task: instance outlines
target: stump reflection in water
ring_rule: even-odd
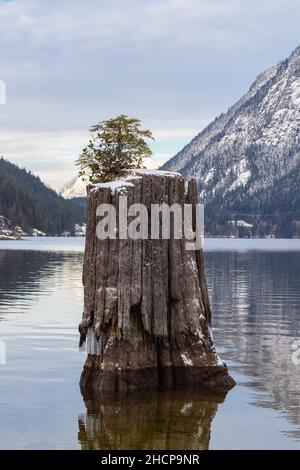
[[[149,450],[153,449],[198,450],[205,450],[209,448],[211,425],[219,404],[224,401],[226,393],[216,394],[202,394],[184,391],[149,391],[126,395],[106,394],[97,397],[85,394],[84,399],[87,411],[85,416],[80,416],[78,421],[79,427],[78,440],[83,450],[99,450],[103,449],[116,450],[138,449]]]

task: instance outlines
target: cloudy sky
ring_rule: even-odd
[[[6,105],[0,105],[0,155],[39,174],[44,181],[56,188],[75,175],[74,160],[88,139],[88,128],[100,120],[122,113],[138,117],[155,135],[153,164],[157,165],[172,156],[209,122],[235,102],[248,88],[257,75],[268,67],[287,57],[299,43],[300,0],[38,0],[0,0],[0,78],[6,85]]]

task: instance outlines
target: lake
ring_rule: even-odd
[[[213,331],[216,347],[238,385],[225,396],[211,394],[207,395],[195,391],[137,393],[125,398],[107,398],[94,402],[84,402],[78,386],[85,355],[79,352],[77,326],[81,318],[83,301],[82,270],[84,240],[80,238],[39,238],[20,241],[0,241],[0,449],[268,449],[300,449],[300,367],[292,359],[296,340],[300,340],[300,240],[205,240],[205,266],[213,313]]]

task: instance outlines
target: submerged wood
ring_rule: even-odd
[[[118,209],[121,195],[127,195],[128,205],[142,202],[150,210],[151,204],[161,203],[197,204],[196,180],[189,180],[186,190],[184,178],[177,173],[135,171],[122,182],[111,185],[100,185],[89,189],[87,210],[88,214],[83,278],[84,290],[84,310],[82,322],[79,327],[81,344],[86,341],[88,354],[82,374],[80,383],[83,390],[88,389],[96,391],[127,391],[142,388],[164,387],[168,388],[195,387],[202,389],[229,390],[235,383],[228,373],[227,368],[215,351],[210,329],[211,313],[205,276],[202,250],[186,251],[185,240],[172,239],[164,240],[98,239],[96,233],[97,218],[96,211],[99,205],[105,203],[113,204]]]

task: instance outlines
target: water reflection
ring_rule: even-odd
[[[87,396],[83,403],[78,384],[85,356],[78,354],[78,335],[77,326],[81,318],[83,297],[81,274],[83,257],[81,253],[0,250],[0,339],[5,341],[7,349],[7,365],[0,365],[0,448],[5,449],[128,448],[187,449],[263,447],[300,448],[300,367],[292,363],[292,342],[300,337],[300,252],[236,252],[232,251],[210,252],[206,253],[206,270],[213,310],[213,329],[215,342],[238,384],[226,397],[201,395],[196,393],[170,392],[142,394],[124,398],[111,397],[94,400]],[[80,419],[78,432],[78,414],[84,411],[86,406],[86,416]]]
[[[224,359],[229,363],[230,371],[235,378],[239,377],[240,388],[249,389],[247,405],[256,409],[267,408],[276,412],[266,425],[265,447],[271,447],[278,431],[296,440],[300,438],[300,368],[292,363],[292,342],[300,336],[300,252],[248,252],[211,252],[206,254],[206,270],[213,310],[213,328],[215,342]],[[79,441],[82,448],[101,449],[153,448],[162,449],[205,449],[209,447],[211,425],[216,414],[218,407],[225,397],[204,396],[194,393],[175,392],[154,394],[115,400],[116,398],[92,400],[85,397],[87,411],[86,418],[79,420]],[[236,402],[231,402],[232,411],[231,424],[234,431],[235,421],[234,412],[245,414],[244,403],[239,404],[239,387],[234,392]],[[258,415],[257,427],[262,428],[265,415]],[[232,446],[239,445],[247,436],[241,435]],[[279,417],[286,419],[273,432]],[[259,446],[252,435],[254,449]]]
[[[0,250],[0,305],[1,313],[4,313],[5,306],[11,302],[15,302],[18,292],[22,291],[23,293],[24,302],[26,303],[28,294],[36,292],[41,281],[42,276],[49,273],[49,269],[47,269],[49,262],[49,258],[47,253],[29,252],[16,251],[16,252]]]
[[[0,251],[0,340],[6,342],[6,364],[0,365],[0,449],[68,449],[78,447],[76,436],[77,432],[77,416],[83,405],[78,386],[84,356],[78,353],[78,324],[82,314],[82,255],[77,253],[56,253],[20,251]]]
[[[87,411],[85,416],[80,416],[78,422],[79,428],[78,439],[83,450],[112,449],[142,449],[149,450],[153,449],[200,450],[205,450],[209,448],[212,421],[218,409],[218,405],[224,401],[225,394],[213,395],[202,395],[198,393],[178,391],[174,392],[146,392],[123,396],[104,396],[98,397],[84,396]]]
[[[46,295],[52,291],[55,286],[53,283],[59,274],[66,266],[71,258],[63,253],[52,253],[37,251],[20,251],[0,250],[0,310],[1,314],[10,313],[18,309],[23,311],[30,307],[32,302],[37,296]],[[77,255],[73,255],[73,262]]]
[[[243,373],[245,377],[244,384],[257,390],[252,402],[256,407],[270,408],[280,411],[296,427],[291,434],[300,439],[300,367],[292,363],[292,342],[300,337],[300,253],[264,252],[240,253],[224,252],[222,253],[207,253],[206,258],[207,276],[214,314],[215,340],[222,352],[222,356],[235,364],[234,370]]]

